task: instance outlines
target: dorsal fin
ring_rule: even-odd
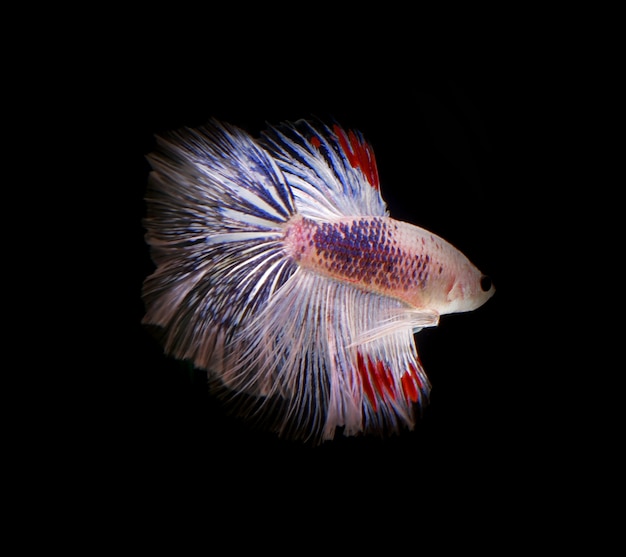
[[[364,139],[361,133],[350,130],[346,133],[346,131],[338,125],[334,123],[333,130],[345,154],[353,168],[360,168],[370,185],[379,191],[380,187],[378,173],[375,159],[372,148]]]
[[[309,218],[326,219],[347,216],[388,216],[388,210],[380,194],[379,178],[373,149],[365,140],[360,132],[353,130],[345,130],[337,124],[329,126],[320,121],[300,120],[294,123],[287,122],[271,127],[263,133],[260,142],[272,154],[291,188],[298,212]]]

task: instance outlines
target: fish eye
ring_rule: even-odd
[[[485,292],[489,291],[492,285],[492,282],[489,276],[483,275],[480,280],[480,285],[482,290]]]

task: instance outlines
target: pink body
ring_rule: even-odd
[[[422,228],[387,217],[348,217],[322,223],[296,215],[287,225],[285,241],[288,252],[301,266],[334,279],[351,283],[365,290],[401,300],[415,308],[442,314],[472,310],[481,305],[492,295],[491,288],[483,291],[482,274],[459,250],[438,236]]]

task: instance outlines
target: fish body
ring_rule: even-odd
[[[144,282],[143,295],[147,310],[142,322],[162,328],[165,352],[207,371],[210,383],[243,416],[254,419],[287,438],[319,442],[333,438],[339,428],[346,435],[393,432],[414,426],[416,412],[427,403],[430,385],[417,353],[413,335],[424,327],[438,325],[440,315],[477,309],[496,292],[492,284],[457,248],[428,230],[391,218],[381,195],[374,151],[359,132],[304,120],[268,128],[257,140],[236,127],[213,121],[203,128],[182,130],[158,139],[158,150],[148,156],[152,168],[147,195],[146,240],[157,268]]]
[[[345,281],[370,292],[404,301],[414,308],[435,312],[439,315],[456,312],[470,311],[482,305],[492,294],[489,290],[485,291],[481,285],[484,275],[461,253],[445,240],[422,228],[387,217],[348,217],[320,223],[300,218],[290,222],[286,233],[285,244],[290,256],[303,267],[337,280]]]

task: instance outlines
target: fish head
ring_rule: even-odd
[[[455,268],[453,272],[449,275],[446,287],[443,291],[446,297],[441,301],[442,305],[440,309],[441,314],[465,312],[472,311],[478,308],[488,301],[495,294],[495,287],[490,277],[482,272],[468,260],[464,258],[465,260]]]

